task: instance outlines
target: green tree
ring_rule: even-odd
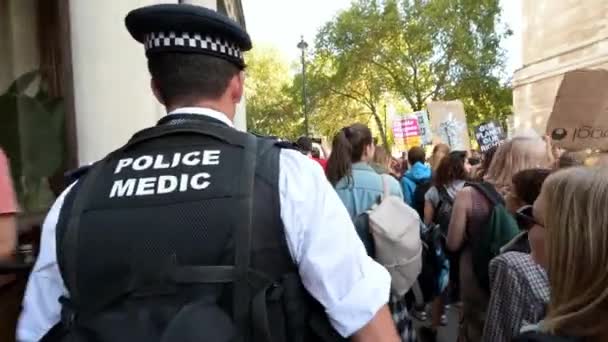
[[[412,110],[421,110],[429,100],[448,100],[458,98],[467,104],[467,109],[475,113],[474,117],[491,114],[500,117],[509,109],[511,99],[506,94],[509,89],[499,82],[504,66],[504,54],[500,47],[500,41],[511,32],[500,26],[500,8],[498,0],[358,0],[321,29],[316,40],[317,53],[332,61],[333,68],[337,71],[332,75],[331,87],[344,86],[341,92],[356,97],[361,102],[368,102],[368,98],[360,96],[349,89],[353,84],[380,85],[380,88],[370,87],[364,88],[383,91],[389,90],[407,102]]]
[[[245,83],[246,91],[246,105],[248,130],[259,134],[279,136],[285,138],[293,139],[302,133],[303,121],[300,108],[291,93],[292,82],[287,62],[281,58],[279,51],[274,48],[266,46],[261,46],[255,48],[247,54],[246,58],[248,66],[246,70],[247,74],[247,79]]]

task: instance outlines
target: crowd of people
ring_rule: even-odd
[[[608,328],[604,323],[608,310],[608,168],[588,165],[585,153],[559,151],[547,137],[518,136],[483,154],[436,145],[429,159],[424,148],[416,145],[398,159],[375,143],[370,128],[360,123],[342,128],[333,139],[328,160],[308,137],[297,142],[304,156],[291,145],[273,138],[259,137],[234,129],[234,119],[245,88],[244,53],[252,48],[251,39],[241,26],[215,11],[194,5],[162,4],[134,9],[125,16],[126,29],[145,49],[153,94],[168,112],[156,125],[138,132],[122,147],[71,175],[68,186],[51,207],[43,223],[39,251],[28,280],[15,335],[19,342],[98,341],[102,342],[165,341],[306,341],[405,342],[436,340],[439,327],[447,323],[446,306],[459,311],[459,342],[531,341],[608,341]],[[16,200],[10,192],[5,159],[0,158],[0,261],[15,253]],[[426,320],[432,319],[421,328],[413,319]]]
[[[370,129],[361,123],[342,128],[334,138],[330,156],[326,164],[326,176],[344,204],[369,255],[374,258],[374,240],[364,214],[380,202],[384,193],[382,175],[390,175],[390,195],[400,198],[417,212],[421,221],[420,234],[428,253],[423,254],[423,270],[412,290],[402,298],[391,297],[390,306],[402,341],[436,341],[439,326],[448,324],[445,309],[452,304],[460,314],[458,341],[485,342],[520,341],[608,341],[608,330],[602,322],[608,310],[608,224],[603,206],[608,202],[608,169],[599,165],[588,165],[588,152],[566,152],[553,147],[550,138],[530,135],[516,136],[480,155],[475,151],[450,150],[448,145],[437,143],[428,159],[423,147],[412,147],[399,159],[393,158],[383,146],[375,146]],[[427,320],[430,313],[431,320],[416,330],[412,322]],[[430,231],[439,231],[439,241],[429,240]]]

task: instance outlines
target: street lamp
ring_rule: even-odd
[[[303,108],[305,123],[305,135],[309,137],[309,130],[308,113],[307,109],[306,78],[305,52],[308,47],[308,45],[304,40],[302,35],[301,40],[297,46],[301,51],[302,75],[303,79],[302,84],[302,96]]]

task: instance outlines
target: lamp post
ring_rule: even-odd
[[[309,127],[308,116],[307,105],[306,82],[306,75],[305,52],[308,47],[308,44],[304,40],[302,35],[301,40],[297,46],[301,51],[302,75],[303,79],[302,84],[302,98],[303,108],[305,123],[305,135],[309,137]]]

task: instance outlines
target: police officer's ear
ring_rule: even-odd
[[[158,86],[154,78],[151,78],[150,83],[151,89],[156,99],[163,105],[165,105],[164,101],[162,97]]]
[[[230,81],[228,88],[229,96],[233,103],[239,103],[241,100],[244,93],[244,89],[245,75],[244,71],[241,71],[233,77]]]

